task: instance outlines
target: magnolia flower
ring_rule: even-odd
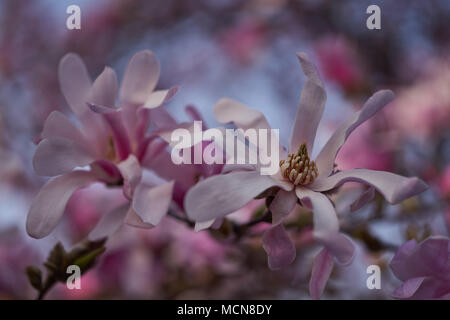
[[[339,127],[319,153],[314,162],[310,158],[309,153],[312,148],[317,128],[323,112],[326,99],[326,93],[315,67],[303,52],[297,55],[307,79],[302,91],[300,102],[293,128],[288,153],[280,147],[280,166],[278,172],[271,176],[260,174],[258,165],[239,167],[226,165],[221,174],[205,179],[190,189],[186,196],[185,207],[190,218],[199,223],[222,217],[238,209],[268,189],[277,190],[269,208],[272,214],[272,226],[263,235],[263,246],[268,255],[269,268],[278,269],[289,264],[295,259],[296,251],[282,223],[298,203],[314,212],[314,238],[326,247],[320,257],[323,261],[315,265],[326,267],[315,270],[316,287],[319,289],[329,273],[330,256],[334,256],[337,262],[344,264],[351,262],[354,251],[353,243],[345,236],[339,233],[339,223],[332,203],[325,193],[349,181],[360,182],[370,187],[352,207],[354,209],[371,200],[376,189],[391,203],[398,203],[425,190],[426,186],[419,178],[407,178],[387,172],[362,169],[349,170],[335,173],[334,166],[336,155],[350,133],[393,99],[393,92],[385,90],[375,93],[365,104],[363,108]],[[246,130],[250,128],[261,129],[271,129],[263,114],[230,99],[221,99],[214,108],[215,116],[220,123],[233,123],[239,128]]]
[[[94,231],[93,237],[102,237],[115,230],[123,221],[135,226],[148,228],[158,224],[166,213],[171,200],[173,182],[156,185],[154,179],[143,179],[143,168],[158,170],[161,163],[156,164],[153,159],[167,144],[157,139],[157,134],[145,135],[152,119],[156,127],[165,125],[163,109],[158,107],[172,97],[177,89],[154,91],[160,73],[158,60],[151,51],[141,51],[133,56],[125,72],[119,92],[120,108],[115,108],[115,104],[118,87],[116,73],[108,66],[92,84],[85,66],[80,58],[74,54],[65,55],[59,64],[59,79],[62,92],[81,126],[74,124],[64,115],[57,111],[52,112],[45,122],[41,140],[34,155],[33,164],[36,172],[40,175],[54,177],[42,188],[33,201],[27,219],[27,231],[31,237],[40,238],[47,236],[55,227],[64,213],[67,202],[75,191],[101,181],[109,186],[123,186],[123,194],[130,201],[126,205],[120,206],[104,216]],[[77,169],[89,165],[89,170]]]
[[[415,240],[410,240],[400,247],[389,265],[396,277],[403,281],[402,285],[394,291],[393,296],[397,298],[406,299],[450,299],[450,239],[442,237],[431,237],[418,244]]]

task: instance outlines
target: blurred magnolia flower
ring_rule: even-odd
[[[450,239],[442,237],[431,237],[418,244],[415,240],[410,240],[401,246],[392,260],[390,266],[395,276],[404,283],[392,293],[394,297],[402,299],[450,299]]]
[[[153,162],[154,156],[166,146],[165,142],[159,141],[156,133],[146,135],[151,122],[158,128],[165,125],[164,112],[160,106],[173,96],[177,88],[154,91],[160,72],[158,60],[151,51],[141,51],[134,55],[128,65],[123,78],[119,93],[120,108],[115,108],[118,85],[116,73],[108,66],[92,84],[85,66],[78,56],[70,53],[63,57],[59,66],[59,79],[62,92],[76,117],[81,124],[80,128],[61,113],[56,111],[52,112],[45,122],[42,137],[34,156],[33,163],[36,172],[40,175],[53,177],[40,191],[33,201],[27,219],[27,231],[32,237],[39,238],[47,236],[55,227],[64,213],[67,202],[75,191],[99,181],[109,186],[122,186],[124,195],[130,202],[105,214],[92,234],[93,239],[103,237],[116,230],[124,221],[133,226],[149,228],[159,223],[167,212],[171,199],[173,182],[158,182],[154,179],[144,179],[144,168],[157,171],[160,165]],[[89,165],[89,170],[75,169]]]
[[[449,89],[450,83],[450,63],[438,62],[435,66],[430,68],[428,74],[423,77],[414,85],[404,89],[399,92],[398,97],[391,107],[387,109],[388,115],[388,119],[394,127],[398,129],[408,137],[414,137],[418,139],[428,139],[433,137],[433,135],[440,135],[443,131],[447,130],[450,122],[450,93]]]
[[[361,84],[363,77],[360,65],[357,62],[357,57],[355,52],[349,43],[342,38],[326,37],[318,42],[315,49],[319,62],[320,67],[323,73],[326,78],[339,84],[343,89],[350,90]]]
[[[439,189],[441,194],[443,198],[449,198],[450,200],[450,165],[447,165],[447,166],[442,174],[441,178],[440,176]]]
[[[251,61],[253,57],[263,45],[265,40],[264,27],[262,24],[257,21],[244,21],[246,22],[241,22],[224,32],[221,37],[221,45],[226,53],[233,59],[239,63],[243,64],[247,64]]]
[[[318,256],[314,265],[313,276],[314,280],[311,291],[313,297],[319,296],[331,271],[333,255],[340,264],[350,264],[354,253],[354,245],[348,238],[339,232],[339,224],[333,205],[325,193],[349,181],[360,182],[371,186],[351,208],[356,208],[371,200],[376,189],[391,203],[396,203],[426,190],[426,186],[419,178],[407,178],[387,172],[361,169],[333,173],[336,155],[350,133],[393,99],[393,93],[389,91],[378,91],[366,103],[363,108],[338,128],[318,155],[315,161],[310,160],[308,150],[312,149],[318,125],[324,109],[326,94],[316,68],[304,53],[297,53],[298,57],[307,80],[303,88],[289,147],[289,154],[281,147],[279,151],[282,159],[279,170],[274,176],[260,175],[259,165],[252,166],[224,165],[223,174],[203,180],[190,189],[186,196],[185,207],[189,217],[198,222],[203,222],[222,217],[238,209],[270,188],[277,191],[269,208],[272,214],[272,225],[263,235],[263,246],[268,255],[268,264],[271,269],[279,269],[291,263],[295,258],[296,253],[295,248],[282,223],[300,200],[300,204],[314,212],[314,238],[325,247]],[[233,122],[239,129],[271,129],[263,114],[230,99],[222,99],[216,104],[214,112],[218,121],[222,123]]]

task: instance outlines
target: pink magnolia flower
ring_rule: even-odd
[[[297,54],[307,79],[302,91],[289,146],[289,153],[280,147],[280,157],[286,159],[281,161],[279,171],[271,176],[259,174],[259,165],[242,167],[238,169],[234,166],[225,166],[222,174],[203,180],[190,189],[186,196],[185,207],[189,217],[198,222],[220,218],[238,209],[269,188],[274,188],[278,190],[269,208],[272,213],[272,226],[263,235],[263,246],[267,253],[269,268],[278,269],[291,263],[295,258],[296,253],[295,248],[282,223],[298,203],[314,212],[314,238],[325,247],[325,252],[321,257],[327,258],[331,254],[339,263],[346,264],[352,261],[354,250],[353,242],[339,232],[339,224],[333,205],[325,193],[349,181],[361,182],[371,187],[368,192],[364,192],[358,202],[358,207],[371,199],[376,188],[390,203],[396,203],[426,190],[426,185],[419,178],[407,178],[387,172],[362,169],[349,170],[335,173],[333,172],[336,155],[350,133],[393,99],[393,92],[385,90],[375,93],[360,110],[338,128],[318,155],[315,161],[310,160],[308,152],[312,148],[317,128],[323,112],[326,99],[326,93],[315,67],[304,53]],[[232,122],[239,128],[271,129],[263,114],[230,99],[222,99],[216,105],[214,110],[217,120],[222,123]],[[323,267],[315,278],[319,281],[326,281],[329,268]]]
[[[415,240],[410,240],[400,247],[389,265],[396,277],[403,281],[402,285],[394,291],[393,296],[402,299],[450,299],[450,239],[443,237],[431,237],[418,244]]]
[[[120,108],[115,108],[118,85],[116,73],[107,66],[97,79],[92,83],[85,66],[80,58],[74,54],[68,54],[62,58],[59,67],[59,79],[62,92],[81,126],[74,124],[65,115],[56,111],[52,112],[45,122],[41,140],[34,155],[33,164],[36,172],[40,175],[54,177],[44,185],[33,201],[27,219],[27,231],[31,237],[40,238],[47,236],[56,226],[63,214],[68,201],[74,192],[95,182],[102,182],[109,186],[123,186],[123,193],[130,203],[116,208],[102,218],[91,236],[102,237],[115,230],[123,221],[134,226],[149,228],[159,223],[167,211],[171,200],[173,182],[168,182],[158,185],[153,178],[145,178],[143,168],[157,170],[160,165],[153,162],[154,156],[165,147],[165,142],[157,140],[158,134],[146,134],[152,119],[156,127],[164,126],[164,110],[160,106],[173,96],[177,89],[161,90],[154,91],[160,72],[158,60],[151,51],[141,51],[133,56],[125,72],[120,89],[119,96]],[[77,169],[89,165],[89,170]]]

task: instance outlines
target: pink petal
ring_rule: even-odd
[[[88,97],[88,102],[95,104],[113,108],[115,105],[115,101],[117,94],[118,87],[118,83],[116,74],[113,69],[106,67],[105,68],[98,78],[95,80]]]
[[[196,222],[195,225],[194,231],[197,232],[210,228],[215,222],[216,220],[213,219],[208,221],[202,222]]]
[[[315,160],[319,171],[319,178],[329,176],[333,169],[336,156],[338,152],[350,134],[362,123],[371,117],[378,111],[394,99],[394,95],[392,91],[388,90],[383,90],[375,93],[364,105],[362,109],[356,113],[335,131],[319,154]]]
[[[76,143],[81,146],[89,147],[85,137],[79,129],[64,114],[58,111],[53,111],[47,118],[44,124],[42,135],[41,135],[43,139],[52,137],[63,138],[74,141]]]
[[[96,226],[89,234],[89,240],[98,240],[109,236],[116,232],[122,225],[125,217],[130,207],[128,203],[123,205],[122,205],[103,215],[99,222],[98,222]]]
[[[284,228],[283,224],[279,224],[274,227],[269,229],[265,232],[262,240],[264,249],[268,256],[268,265],[270,269],[275,270],[282,268],[290,264],[294,261],[296,254],[295,246],[287,233]]]
[[[171,99],[176,93],[178,91],[178,87],[173,87],[167,90],[160,90],[152,92],[148,98],[143,106],[143,108],[148,109],[152,109],[156,108],[160,106]]]
[[[62,58],[59,66],[58,75],[62,93],[73,112],[83,125],[85,135],[89,137],[89,141],[92,146],[97,152],[101,153],[105,152],[105,144],[107,140],[107,133],[105,129],[105,125],[101,117],[92,112],[86,105],[91,88],[92,83],[85,66],[83,62],[79,56],[70,52]]]
[[[316,300],[320,299],[334,266],[333,256],[328,252],[326,248],[323,248],[320,252],[315,258],[313,263],[312,272],[309,284],[309,291],[312,299]]]
[[[38,146],[33,158],[33,165],[37,174],[44,176],[55,176],[70,171],[76,167],[83,167],[95,160],[91,153],[83,147],[73,141],[63,138],[48,138],[41,141]]]
[[[34,238],[42,238],[48,235],[55,228],[63,214],[67,203],[73,193],[77,190],[88,186],[97,180],[95,175],[88,171],[74,171],[52,179],[42,188],[34,199],[27,217],[26,228],[29,235]]]
[[[303,142],[306,142],[309,152],[311,152],[313,146],[317,128],[323,113],[326,100],[326,93],[316,68],[305,53],[299,52],[297,56],[300,62],[303,72],[307,78],[302,90],[299,107],[298,107],[290,141],[290,151],[295,152]]]
[[[280,189],[271,203],[269,208],[272,214],[272,225],[276,225],[282,222],[284,218],[288,216],[295,207],[297,203],[297,197],[294,191],[287,191]]]
[[[160,186],[152,187],[142,183],[137,186],[134,194],[132,204],[133,209],[143,222],[156,226],[168,212],[169,206],[172,199],[172,193],[174,185],[173,181]]]
[[[286,188],[281,182],[270,177],[262,175],[258,172],[235,172],[223,175],[216,175],[201,181],[191,188],[187,194],[185,200],[185,207],[187,215],[193,220],[197,222],[203,222],[222,217],[239,209],[245,205],[262,192],[273,186],[278,186]]]
[[[69,53],[62,58],[60,62],[58,71],[60,84],[62,92],[73,112],[80,120],[84,118],[85,113],[89,111],[85,104],[86,103],[86,99],[91,87],[91,80],[87,70],[82,60],[77,54]]]
[[[145,103],[154,89],[159,78],[160,72],[159,62],[153,52],[146,50],[137,53],[132,57],[126,69],[120,90],[120,102],[122,106],[127,105],[137,106],[142,105]]]
[[[431,276],[438,277],[445,277],[449,278],[450,270],[449,259],[450,241],[448,238],[440,237],[431,237],[418,244],[413,240],[408,241],[400,247],[390,264],[391,269],[398,279],[405,281],[412,278]]]
[[[335,210],[331,202],[324,194],[317,192],[311,190],[303,187],[297,187],[295,190],[298,198],[300,199],[303,206],[313,211],[314,235],[319,234],[330,232],[337,232],[339,229],[339,223],[336,214]]]
[[[165,128],[170,126],[174,126],[178,123],[176,121],[165,108],[158,108],[154,109],[151,109],[151,119],[152,123],[157,127],[155,128]]]
[[[368,203],[374,199],[375,195],[375,188],[371,187],[368,188],[350,205],[350,208],[351,212],[357,211],[358,210]]]
[[[408,178],[388,172],[363,169],[353,169],[339,172],[329,177],[320,179],[319,178],[310,185],[310,188],[319,192],[330,190],[343,184],[350,181],[363,183],[372,186],[382,194],[388,202],[395,204],[420,193],[426,190],[428,187],[423,181],[415,177]]]
[[[99,105],[89,103],[88,105],[93,111],[102,115],[106,121],[113,135],[115,151],[117,157],[119,161],[125,160],[131,152],[131,148],[130,141],[128,135],[127,130],[124,125],[122,116],[123,110],[115,109]]]
[[[395,290],[392,295],[395,298],[404,299],[412,297],[416,292],[418,290],[422,283],[425,279],[424,277],[419,277],[417,278],[413,278],[409,279],[403,283],[400,287]]]
[[[118,183],[122,180],[122,176],[119,170],[116,165],[112,162],[104,159],[94,161],[90,164],[91,172],[96,175],[99,180],[108,184],[112,184],[113,185]]]
[[[126,197],[130,200],[133,196],[134,191],[140,182],[142,177],[142,169],[138,160],[134,155],[130,155],[126,160],[118,164],[118,167],[123,178],[124,182],[123,188],[125,197]]]
[[[130,207],[129,211],[128,211],[124,222],[129,225],[135,227],[145,229],[150,229],[155,227],[155,226],[149,223],[145,223],[140,217],[133,209],[134,208]]]
[[[202,116],[199,111],[196,107],[192,105],[189,105],[185,107],[185,111],[192,121],[202,121],[204,125],[202,130],[206,130],[206,124]]]
[[[232,99],[228,98],[224,98],[219,100],[214,107],[214,113],[215,117],[219,123],[233,123],[239,128],[246,130],[250,128],[259,129],[271,129],[264,115],[259,111],[250,108]]]
[[[338,264],[346,266],[352,263],[355,255],[355,246],[351,240],[346,236],[341,233],[337,232],[329,231],[322,231],[316,232],[315,230],[314,236],[317,241],[327,248],[327,249],[335,258]]]

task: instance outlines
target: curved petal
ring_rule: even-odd
[[[271,203],[269,208],[272,214],[272,225],[276,225],[282,222],[291,212],[294,209],[297,202],[297,197],[294,191],[287,191],[280,189]]]
[[[80,120],[84,117],[85,113],[88,109],[85,104],[87,95],[88,95],[92,83],[87,70],[82,60],[78,55],[71,53],[64,55],[60,62],[58,73],[61,90],[72,111]]]
[[[318,179],[311,184],[310,188],[316,191],[326,191],[337,187],[346,182],[350,181],[363,183],[374,187],[382,194],[389,203],[394,204],[398,203],[408,198],[416,195],[425,191],[428,187],[423,181],[416,177],[408,178],[388,172],[363,169],[354,169],[340,172],[326,178]]]
[[[335,210],[331,202],[324,194],[317,192],[311,190],[303,187],[297,187],[295,190],[298,198],[300,199],[303,206],[313,211],[314,235],[318,233],[334,231],[339,231],[339,223],[336,214]]]
[[[195,224],[194,231],[197,232],[207,229],[212,226],[215,222],[216,220],[214,219],[203,222],[196,222]]]
[[[123,178],[124,182],[123,189],[125,197],[129,199],[133,197],[134,192],[136,188],[140,182],[142,177],[142,169],[138,160],[134,155],[130,155],[125,161],[123,161],[117,165]]]
[[[90,164],[91,172],[96,175],[99,180],[107,184],[113,184],[111,185],[117,184],[123,179],[119,169],[117,168],[116,164],[110,161],[103,159],[94,161]]]
[[[120,90],[120,102],[122,106],[127,105],[137,106],[145,103],[156,86],[160,73],[160,68],[158,60],[152,51],[146,50],[137,53],[132,57],[126,69],[122,82]]]
[[[112,133],[114,141],[115,152],[117,157],[119,161],[125,160],[131,152],[131,147],[129,138],[126,127],[125,127],[122,116],[123,110],[119,109],[114,109],[107,107],[93,104],[89,103],[91,110],[103,116],[107,123]]]
[[[267,230],[264,234],[262,241],[264,250],[265,250],[268,256],[268,265],[270,269],[275,270],[280,269],[290,264],[294,261],[296,254],[295,246],[284,228],[283,224],[279,224],[274,227]]]
[[[201,129],[205,130],[207,129],[206,124],[202,116],[199,111],[195,106],[191,105],[187,105],[185,108],[185,111],[186,113],[192,121],[202,121],[203,125],[203,128]]]
[[[27,217],[26,228],[29,235],[34,238],[42,238],[48,235],[56,227],[64,212],[67,202],[75,191],[94,183],[97,179],[95,175],[88,171],[73,171],[50,180],[39,192],[32,202],[30,210]]]
[[[223,175],[216,175],[201,181],[189,190],[185,199],[185,207],[187,215],[193,220],[197,222],[203,222],[222,217],[239,209],[249,202],[260,193],[273,186],[288,188],[288,186],[268,176],[260,175],[260,172],[235,172]]]
[[[133,196],[132,207],[136,213],[142,220],[144,222],[156,226],[168,212],[169,206],[172,199],[172,193],[174,185],[173,181],[166,184],[154,187],[142,183],[138,185]]]
[[[122,205],[103,215],[99,222],[98,222],[96,226],[89,234],[88,238],[91,240],[98,240],[109,236],[116,232],[122,225],[125,217],[129,209],[130,205],[128,203],[123,205]]]
[[[338,264],[346,266],[352,263],[355,255],[355,246],[351,239],[339,232],[333,231],[319,231],[313,233],[317,241],[327,248],[327,249],[335,258]]]
[[[81,146],[89,147],[84,136],[75,124],[73,124],[71,120],[62,113],[58,111],[52,111],[45,121],[43,131],[41,135],[43,139],[48,138],[64,138],[73,141]]]
[[[38,146],[33,158],[33,166],[37,174],[44,176],[55,176],[70,171],[76,167],[81,167],[87,165],[95,160],[91,153],[83,147],[76,143],[70,140],[62,138],[48,138],[41,141]]]
[[[118,83],[116,74],[114,70],[109,67],[105,67],[103,71],[94,82],[90,91],[88,99],[88,102],[95,104],[113,108],[115,105],[115,101],[117,93],[118,87]]]
[[[178,87],[173,87],[167,90],[159,90],[152,92],[147,100],[143,106],[143,108],[148,109],[152,109],[156,108],[160,106],[171,99],[176,93],[178,91]]]
[[[259,129],[271,129],[264,115],[259,111],[248,107],[232,99],[228,98],[221,98],[216,104],[213,111],[216,119],[220,123],[233,123],[239,128],[246,130],[250,128]]]
[[[320,299],[324,289],[333,269],[334,265],[333,257],[326,248],[323,248],[315,258],[313,264],[312,268],[312,272],[309,284],[309,290],[311,297],[315,300]]]
[[[146,229],[150,229],[155,227],[155,226],[149,223],[145,223],[132,207],[130,207],[128,211],[124,221],[127,225],[139,228]]]
[[[410,298],[415,294],[422,284],[425,279],[425,277],[420,277],[416,278],[412,278],[406,281],[392,293],[393,298],[405,299]]]
[[[350,208],[351,212],[357,211],[358,210],[368,203],[374,199],[375,195],[375,188],[371,187],[368,188],[350,205]]]
[[[74,114],[80,121],[83,126],[84,132],[89,139],[88,141],[99,154],[103,154],[105,150],[107,138],[107,133],[105,129],[105,125],[102,118],[91,111],[86,104],[91,88],[92,82],[85,66],[81,58],[77,54],[69,53],[62,58],[59,65],[58,76],[62,93]]]
[[[296,113],[296,116],[291,135],[290,144],[290,151],[293,152],[297,150],[303,142],[306,142],[308,149],[311,153],[318,125],[322,116],[327,96],[318,72],[316,68],[305,53],[299,52],[297,56],[300,62],[303,72],[307,78],[302,90],[299,106]]]
[[[366,102],[361,110],[356,113],[337,129],[320,152],[315,160],[319,173],[318,179],[322,177],[326,177],[330,175],[333,169],[336,156],[342,146],[350,134],[361,124],[373,116],[377,112],[394,99],[394,95],[392,91],[388,90],[382,90],[377,92]]]

